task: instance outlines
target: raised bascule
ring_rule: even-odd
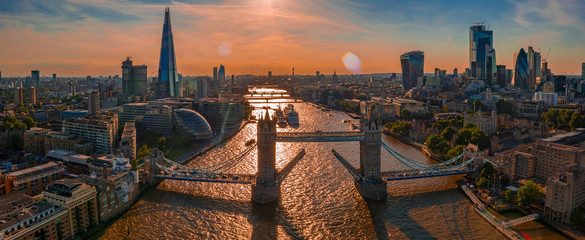
[[[276,168],[276,142],[334,142],[359,141],[360,147],[360,161],[357,169],[333,148],[332,153],[354,179],[356,188],[365,199],[380,200],[387,196],[387,182],[392,181],[472,173],[477,167],[487,160],[479,153],[468,150],[454,158],[438,164],[425,164],[403,156],[381,141],[381,123],[374,118],[373,108],[369,108],[365,116],[361,118],[360,123],[361,131],[345,132],[277,132],[276,120],[271,118],[267,112],[258,120],[256,143],[247,147],[242,151],[215,165],[197,168],[186,167],[164,157],[163,153],[157,150],[152,151],[145,159],[145,163],[148,183],[154,185],[164,179],[207,182],[241,184],[251,184],[252,190],[252,200],[257,203],[264,204],[278,200],[280,196],[280,186],[293,167],[301,160],[305,153],[304,148],[280,170]],[[228,172],[239,164],[255,147],[257,151],[257,174],[234,174]],[[381,171],[381,151],[382,148],[410,169],[405,170]]]

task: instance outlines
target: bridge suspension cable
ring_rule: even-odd
[[[451,165],[459,160],[466,154],[464,152],[453,158],[441,163],[437,164],[427,164],[419,162],[415,160],[410,159],[404,156],[391,148],[386,144],[383,141],[381,146],[393,156],[399,160],[400,162],[413,169],[420,169],[439,170],[449,168],[458,167],[462,164],[456,165]]]
[[[178,174],[201,175],[211,174],[231,169],[241,162],[247,154],[248,154],[255,148],[256,144],[253,144],[232,158],[217,164],[210,166],[202,168],[192,168],[182,165],[171,160],[166,158],[162,158],[165,162],[171,165],[171,167],[162,166],[160,163],[156,163],[160,168],[173,173]]]

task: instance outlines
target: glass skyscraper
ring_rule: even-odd
[[[515,54],[515,58],[514,81],[514,86],[518,88],[527,89],[529,88],[529,70],[527,54],[523,48],[521,48],[519,52],[520,53]]]
[[[407,91],[412,88],[417,86],[418,77],[424,77],[424,52],[420,51],[413,51],[405,53],[400,56],[401,62],[404,89]]]
[[[482,24],[478,24],[470,27],[470,34],[469,38],[470,42],[470,77],[474,77],[478,79],[487,80],[487,84],[491,86],[491,81],[496,73],[496,64],[495,51],[493,48],[493,33],[491,30],[487,30],[486,26]]]
[[[218,72],[218,78],[220,85],[221,86],[223,87],[225,83],[225,67],[222,65],[220,65]]]
[[[165,14],[163,27],[161,49],[159,64],[158,75],[157,98],[178,97],[182,97],[182,85],[178,76],[176,64],[174,45],[171,25],[170,10],[167,6],[165,10]]]
[[[540,53],[535,51],[532,46],[529,46],[527,56],[528,60],[529,72],[529,88],[531,89],[535,89],[537,77],[541,77],[541,58]]]

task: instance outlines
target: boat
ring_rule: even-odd
[[[277,118],[277,125],[280,127],[286,127],[287,123],[286,118],[282,117],[278,117],[280,118]]]
[[[245,144],[245,146],[249,146],[255,143],[256,140],[255,139],[252,139],[248,140]]]
[[[299,124],[299,116],[298,112],[295,111],[293,107],[288,114],[287,118],[288,120],[288,124],[292,126],[298,126]]]

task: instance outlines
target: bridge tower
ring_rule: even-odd
[[[381,175],[381,123],[378,121],[374,112],[374,106],[370,106],[367,110],[366,116],[360,119],[361,130],[364,134],[364,141],[360,141],[360,163],[359,172],[363,177],[362,181],[356,182],[355,185],[362,196],[367,199],[376,200],[381,200],[387,196],[387,185],[386,181],[382,180]]]
[[[150,151],[148,155],[144,158],[145,166],[145,171],[147,175],[147,183],[152,186],[155,186],[163,180],[156,178],[156,174],[160,171],[159,167],[154,162],[161,161],[163,157],[164,159],[164,152],[161,151],[157,148],[155,148]]]
[[[280,187],[275,183],[276,177],[276,119],[271,119],[267,110],[264,117],[259,118],[257,125],[257,165],[258,167],[256,177],[256,182],[252,184],[252,200],[257,203],[264,204],[272,202],[278,199],[280,195]]]

